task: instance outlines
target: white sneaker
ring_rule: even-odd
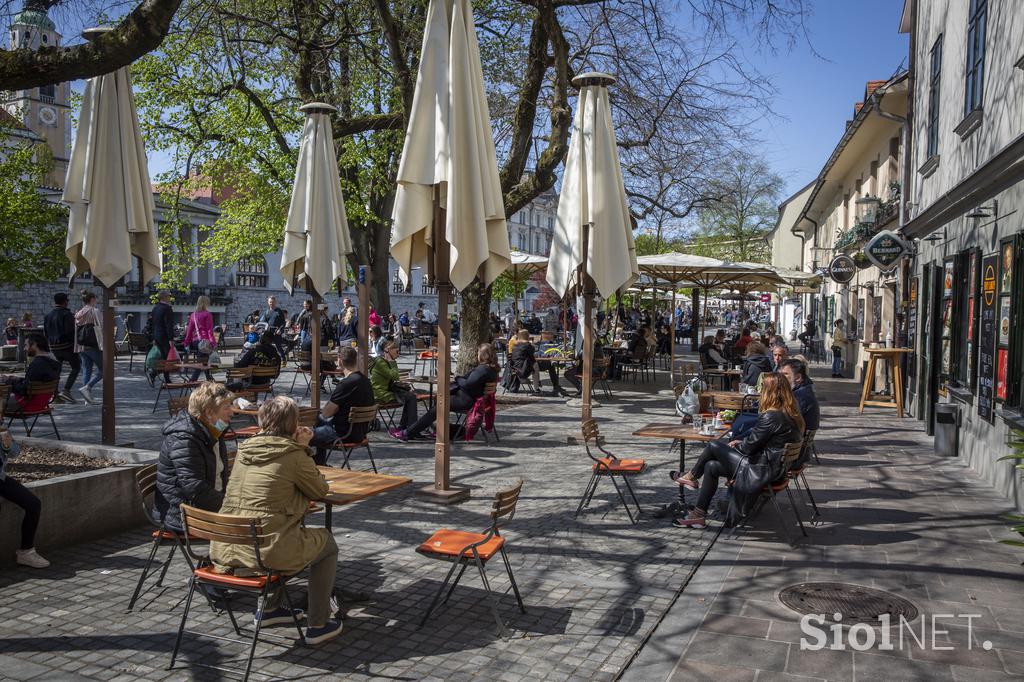
[[[34,568],[44,569],[50,566],[50,562],[38,554],[34,547],[26,550],[16,550],[16,563]]]
[[[86,403],[92,405],[96,403],[92,395],[91,391],[91,387],[87,386],[83,386],[78,389]]]

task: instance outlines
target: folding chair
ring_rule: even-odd
[[[150,552],[129,603],[127,610],[131,612],[140,595],[143,586],[157,553],[164,542],[171,542],[171,549],[163,563],[159,576],[154,586],[161,587],[171,562],[177,550],[181,550],[182,556],[187,563],[190,573],[196,567],[183,545],[183,533],[168,530],[163,522],[158,522],[152,513],[151,500],[156,490],[157,464],[152,464],[137,468],[135,475],[136,481],[143,505],[144,514],[154,528]],[[172,398],[171,401],[183,400],[179,398]]]
[[[789,470],[789,478],[793,481],[802,500],[803,500],[805,490],[813,512],[811,520],[820,516],[820,512],[817,506],[805,475],[805,471],[808,465],[807,458],[803,457],[804,452],[814,454],[813,445],[815,430],[805,430],[801,458],[804,459],[804,463]]]
[[[486,563],[497,554],[500,553],[521,613],[527,613],[505,549],[505,537],[500,535],[501,528],[513,518],[523,483],[521,479],[514,487],[496,493],[490,514],[491,526],[483,533],[444,529],[438,530],[415,549],[418,553],[428,558],[451,562],[451,567],[420,622],[419,627],[423,626],[434,612],[446,603],[469,565],[475,564],[480,574],[494,618],[501,636],[508,638],[508,632],[498,609],[498,603],[490,586],[485,569]],[[440,605],[438,602],[452,578],[456,568],[460,569]]]
[[[496,402],[497,386],[497,382],[489,382],[485,384],[483,395],[477,401],[485,400],[490,395]],[[455,425],[456,431],[460,427],[466,428],[466,423],[469,413],[473,411],[472,407],[468,412],[454,412],[456,418]],[[487,432],[484,426],[484,422],[482,422],[478,432],[483,434],[485,443],[489,443]],[[491,431],[495,438],[496,442],[500,442],[500,438],[496,430],[496,424],[493,424]]]
[[[816,430],[806,430],[804,436],[805,447],[809,448],[812,455],[814,457],[815,463],[820,465],[819,455],[816,447],[815,440]]]
[[[594,360],[594,369],[598,372],[593,376],[592,387],[593,391],[600,382],[606,397],[612,398],[612,391],[609,382],[609,376],[611,361],[611,357],[602,357]]]
[[[311,369],[302,369],[303,364],[311,366],[311,353],[306,351],[296,351],[294,354],[295,368],[292,383],[288,391],[293,393],[296,380],[301,375],[306,383],[306,392],[310,391],[310,386],[312,373]]]
[[[246,386],[246,390],[258,394],[263,393],[274,394],[274,384],[280,374],[281,370],[281,366],[253,366],[250,378],[250,384]],[[252,381],[256,379],[267,379],[266,383],[257,384]]]
[[[175,381],[169,381],[164,377],[173,373],[177,374],[181,379],[181,364],[175,361],[157,360],[155,364],[154,371],[159,382],[158,392],[151,412],[155,412],[160,400],[161,395],[165,390],[169,393],[173,391],[178,391],[179,396],[183,396],[204,382],[187,380]]]
[[[747,525],[756,517],[767,503],[770,500],[779,516],[784,533],[791,545],[793,541],[787,529],[784,516],[778,503],[777,494],[786,490],[792,508],[804,537],[808,537],[789,485],[792,480],[788,473],[799,458],[804,444],[804,440],[798,442],[786,444],[783,454],[783,466],[786,476],[780,481],[765,485],[761,494],[749,513],[738,522],[730,535],[734,535],[742,526]]]
[[[26,409],[20,405],[8,414],[8,428],[15,419],[20,419],[26,432],[26,436],[31,436],[40,416],[46,415],[50,419],[53,431],[59,441],[61,438],[52,411],[52,402],[59,385],[59,380],[44,382],[28,382],[25,395],[26,398],[33,398],[40,395],[47,396],[47,402],[42,408]],[[31,424],[27,421],[32,417]]]
[[[197,567],[192,572],[189,582],[189,590],[168,669],[173,669],[181,644],[192,600],[196,591],[208,587],[229,591],[258,595],[257,614],[262,614],[267,600],[273,590],[281,589],[286,607],[293,615],[293,621],[301,643],[306,644],[305,636],[295,614],[286,586],[289,576],[265,567],[262,562],[260,550],[272,536],[264,531],[262,518],[220,514],[201,510],[182,504],[180,508],[185,532],[185,549]],[[192,538],[214,541],[226,544],[253,545],[258,574],[251,578],[216,572],[208,557],[194,553],[192,547]],[[243,682],[248,680],[256,647],[260,637],[261,621],[256,619],[243,677]],[[237,635],[242,636],[242,631],[234,614],[229,599],[224,599],[224,605]],[[241,643],[245,641],[209,634],[212,638]],[[192,663],[227,672],[238,671],[200,663]],[[287,641],[275,637],[279,642]],[[190,631],[190,634],[204,634]]]
[[[607,477],[611,480],[631,522],[637,524],[641,510],[639,502],[628,478],[642,473],[646,465],[644,459],[621,459],[601,446],[599,430],[596,420],[590,419],[582,424],[582,433],[587,454],[593,462],[591,478],[573,517],[577,518],[581,511],[589,506],[601,478]],[[635,517],[618,483],[617,478],[621,479],[637,507]],[[591,440],[599,451],[606,456],[601,457],[595,456],[591,449]]]
[[[140,352],[144,361],[153,344],[145,333],[127,332],[130,355],[129,373],[133,367],[134,355]]]
[[[355,426],[361,424],[370,424],[376,419],[378,407],[374,405],[361,407],[357,406],[350,407],[348,420],[349,430],[345,435],[335,440],[328,449],[327,461],[335,449],[340,449],[344,454],[344,459],[340,468],[350,468],[349,463],[350,456],[355,449],[365,447],[370,460],[373,472],[378,474],[367,435],[358,441],[350,441]]]
[[[240,383],[244,386],[248,384],[251,378],[253,368],[251,365],[246,367],[229,367],[225,369],[225,376],[224,383],[228,384],[235,383]]]

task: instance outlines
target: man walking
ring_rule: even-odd
[[[54,307],[44,318],[44,331],[50,346],[52,354],[59,363],[58,377],[65,361],[69,364],[70,370],[63,389],[55,397],[61,402],[75,404],[70,392],[80,372],[81,366],[81,360],[79,354],[75,352],[75,321],[73,313],[68,308],[68,295],[63,292],[58,292],[53,295]]]
[[[273,338],[272,343],[277,349],[282,359],[286,357],[287,353],[281,334],[287,322],[287,317],[284,311],[277,307],[277,300],[275,296],[269,296],[267,299],[267,308],[260,317],[259,322],[267,324],[268,328],[273,334]]]

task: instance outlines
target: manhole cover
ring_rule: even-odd
[[[829,622],[837,622],[845,624],[864,623],[875,623],[880,615],[889,614],[895,623],[901,616],[909,622],[918,617],[918,609],[909,601],[894,594],[884,591],[852,584],[829,582],[816,582],[792,585],[780,591],[779,598],[782,603],[789,608],[803,614],[825,614]],[[841,614],[841,620],[835,621],[833,616],[837,613]]]

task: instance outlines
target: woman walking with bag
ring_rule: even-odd
[[[79,353],[81,358],[84,371],[83,383],[79,390],[87,404],[97,404],[92,394],[92,388],[101,380],[103,368],[102,343],[103,338],[101,317],[95,306],[96,296],[93,292],[87,290],[82,292],[83,307],[75,314],[75,337],[74,352]]]
[[[212,314],[208,310],[210,299],[205,295],[200,295],[197,300],[195,311],[191,313],[188,320],[184,342],[187,348],[203,363],[207,363],[217,344],[214,330]],[[191,376],[191,381],[197,381],[200,373],[200,369],[195,369]],[[212,375],[207,369],[204,376],[208,380],[212,380]]]

